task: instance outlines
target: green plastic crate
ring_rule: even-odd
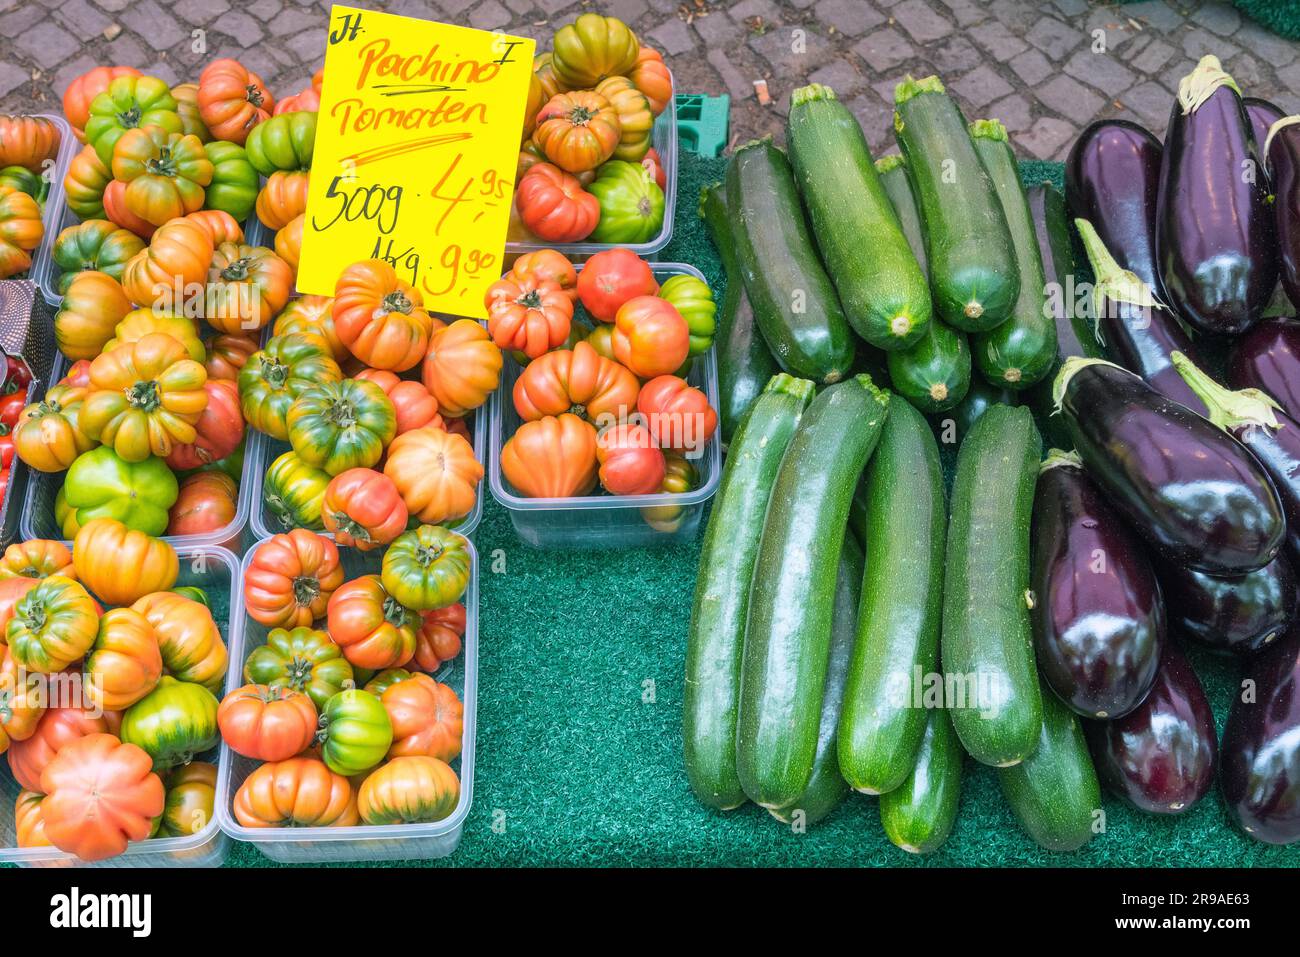
[[[706,157],[718,157],[728,142],[730,96],[708,96],[697,94],[678,94],[675,99],[680,147]]]

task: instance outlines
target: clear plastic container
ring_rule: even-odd
[[[698,472],[698,486],[688,493],[617,496],[603,494],[566,498],[530,498],[515,494],[501,473],[501,447],[521,424],[512,399],[513,388],[522,368],[507,354],[500,384],[491,402],[489,479],[493,497],[508,510],[515,530],[524,543],[543,548],[623,548],[675,543],[695,538],[706,502],[714,495],[721,476],[721,447],[716,433],[700,455],[691,459]],[[713,408],[718,408],[719,396],[715,352],[712,348],[694,362],[686,381],[704,392]],[[703,274],[690,265],[677,263],[652,263],[653,272],[660,284],[672,275],[687,274],[703,280]],[[670,523],[658,515],[654,526],[647,521],[646,508],[680,508],[680,515]]]
[[[478,557],[471,541],[465,539],[472,559],[469,585],[462,601],[466,609],[466,625],[461,656],[443,666],[435,677],[455,690],[464,704],[462,753],[452,764],[460,779],[461,789],[456,809],[445,819],[435,823],[374,826],[286,828],[245,828],[233,817],[233,798],[245,779],[261,763],[235,754],[223,743],[217,785],[217,816],[221,829],[232,838],[252,843],[271,860],[290,864],[431,859],[450,855],[458,846],[473,797],[478,664]],[[243,664],[251,650],[265,644],[269,629],[245,616],[242,591],[236,593],[227,684],[230,688],[242,685]],[[347,580],[379,571],[383,551],[360,552],[353,548],[341,548],[340,555]],[[262,543],[257,543],[244,556],[241,579]]]
[[[194,834],[177,837],[156,838],[130,844],[124,854],[91,864],[55,848],[17,848],[14,817],[15,801],[21,789],[11,774],[7,761],[0,761],[0,862],[37,867],[216,867],[222,863],[228,851],[229,837],[220,829],[216,815]],[[240,567],[238,558],[228,550],[214,546],[179,547],[180,573],[177,584],[203,588],[208,596],[213,617],[228,645],[232,639],[232,623],[239,589]],[[224,747],[201,755],[198,760],[228,762]]]
[[[176,548],[221,545],[236,553],[243,552],[242,536],[255,500],[261,498],[261,474],[253,473],[252,438],[255,433],[249,428],[246,432],[245,456],[239,484],[235,515],[230,523],[209,533],[162,537]],[[63,485],[66,472],[47,473],[28,468],[29,477],[25,494],[24,507],[19,523],[19,533],[22,540],[37,538],[61,540],[70,546],[54,516],[54,499]],[[71,363],[60,353],[56,358],[50,384],[57,383],[66,373]]]
[[[44,233],[40,243],[32,255],[33,263],[29,274],[47,301],[54,305],[58,304],[49,298],[54,288],[52,251],[55,240],[62,227],[62,218],[67,211],[65,203],[64,182],[71,160],[82,145],[76,138],[69,123],[59,114],[36,114],[54,123],[60,129],[60,143],[42,215]]]
[[[566,243],[549,243],[541,241],[519,241],[506,243],[506,253],[508,257],[546,248],[557,249],[570,258],[584,257],[618,246],[632,250],[644,258],[651,259],[670,242],[673,231],[678,169],[678,135],[675,97],[670,97],[668,105],[654,123],[651,145],[661,157],[665,178],[664,198],[665,202],[664,219],[659,233],[646,242],[637,244],[619,244],[588,242]]]
[[[289,443],[250,429],[250,435],[244,475],[251,475],[257,491],[250,508],[249,531],[254,538],[261,539],[287,530],[268,507],[261,490],[266,471],[278,456],[292,449]],[[486,452],[488,421],[488,412],[485,406],[472,413],[471,432],[475,459],[487,469]],[[478,525],[482,514],[485,483],[480,479],[473,510],[458,522],[446,526],[466,536],[470,536]],[[332,533],[316,530],[325,537],[334,538]]]

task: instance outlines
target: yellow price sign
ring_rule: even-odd
[[[518,152],[535,46],[533,40],[335,4],[332,8],[297,288],[304,293],[332,295],[340,272],[356,261],[374,258],[389,261],[400,276],[423,294],[427,309],[485,319],[485,289],[501,275]]]

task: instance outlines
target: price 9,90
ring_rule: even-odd
[[[430,295],[443,295],[457,290],[461,283],[478,279],[483,273],[493,274],[500,271],[499,258],[496,254],[477,248],[465,250],[458,244],[451,244],[445,248],[439,260],[442,269],[440,276],[444,280],[436,289],[427,278],[423,281],[424,291]]]

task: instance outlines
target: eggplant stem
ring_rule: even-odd
[[[1040,476],[1050,469],[1058,467],[1072,467],[1082,469],[1083,465],[1081,458],[1076,451],[1064,451],[1060,449],[1051,448],[1040,465],[1039,472]]]
[[[1123,368],[1115,363],[1101,359],[1078,356],[1071,356],[1064,361],[1052,386],[1052,394],[1054,405],[1053,413],[1061,411],[1064,394],[1069,381],[1079,370],[1091,365],[1105,365],[1117,368]]]
[[[1082,218],[1076,218],[1075,223],[1095,278],[1093,292],[1093,318],[1094,332],[1101,341],[1100,324],[1106,301],[1123,303],[1153,310],[1164,308],[1148,285],[1133,272],[1122,268],[1107,248],[1090,222]]]
[[[1240,96],[1241,92],[1235,81],[1223,68],[1218,57],[1212,54],[1205,54],[1191,73],[1180,80],[1177,98],[1184,116],[1195,113],[1220,87],[1228,86]]]
[[[1273,411],[1281,407],[1270,396],[1258,389],[1229,390],[1215,381],[1182,352],[1176,351],[1171,354],[1171,363],[1191,390],[1203,401],[1207,408],[1206,417],[1215,425],[1226,431],[1263,427],[1279,430],[1281,426]]]
[[[1275,136],[1285,128],[1293,125],[1300,124],[1300,115],[1292,115],[1282,117],[1271,125],[1267,133],[1265,141],[1262,147],[1262,154],[1261,159],[1266,165],[1270,146]]]

